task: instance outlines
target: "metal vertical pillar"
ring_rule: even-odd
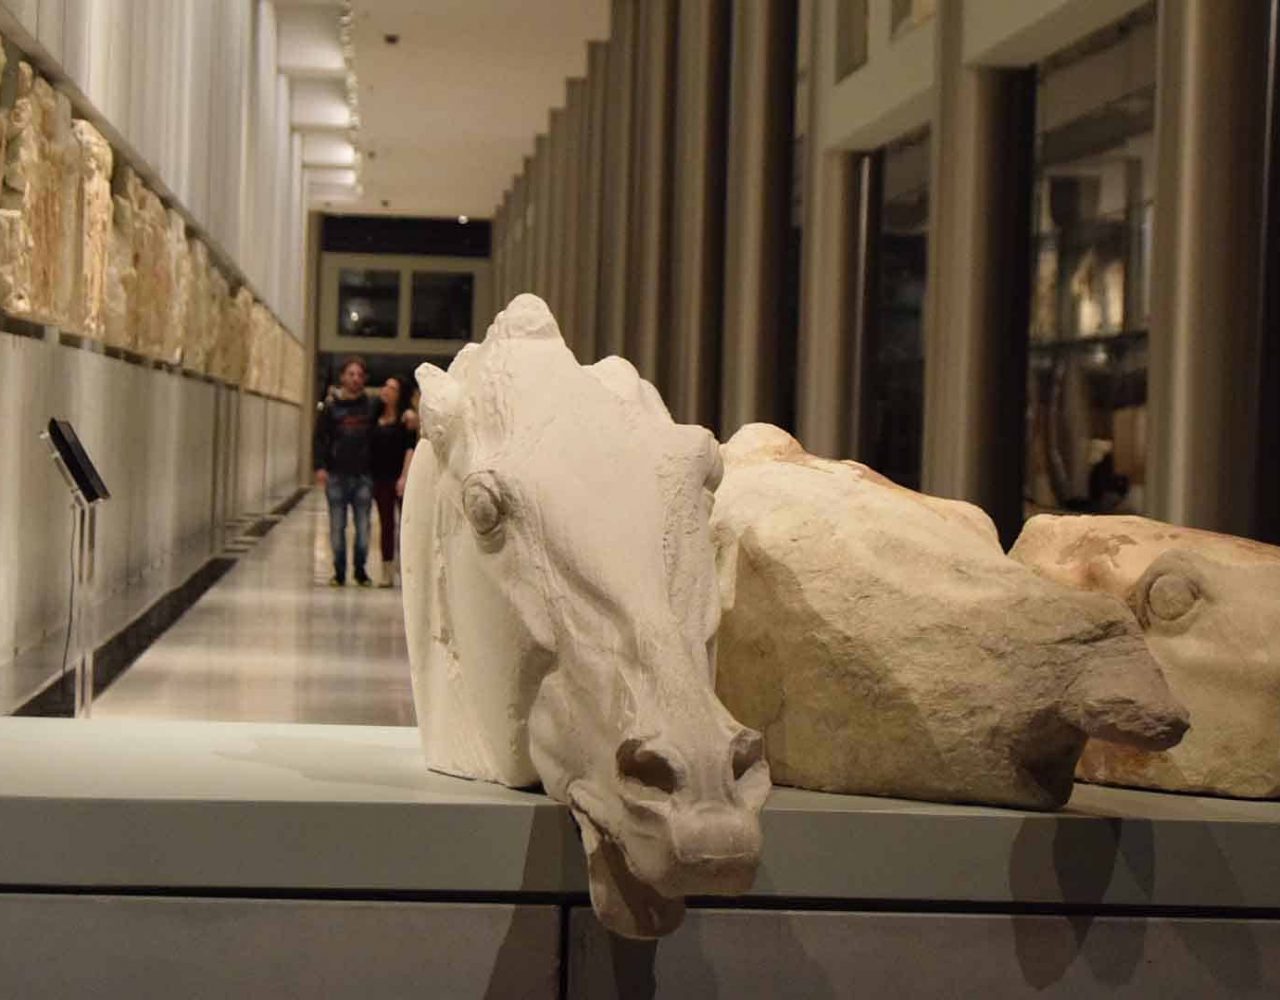
[[[724,289],[725,293],[720,433],[727,437],[747,422],[777,419],[779,345],[790,222],[797,14],[796,0],[759,0],[733,7]]]
[[[666,361],[670,405],[675,419],[715,427],[719,424],[720,341],[723,300],[723,283],[730,6],[727,0],[679,0],[677,46],[674,203],[671,262],[671,346]]]
[[[937,13],[937,101],[932,142],[928,279],[925,322],[924,428],[922,482],[926,492],[968,500],[986,509],[1009,545],[1021,529],[1030,281],[1035,95],[1034,71],[965,67],[962,58],[963,8],[955,4],[942,4]]]
[[[623,355],[626,346],[629,230],[631,222],[631,156],[637,10],[637,0],[614,0],[612,11],[612,32],[609,44],[608,77],[605,99],[605,133],[600,280],[600,337],[598,350],[601,355]]]
[[[605,99],[608,69],[608,42],[591,42],[588,46],[588,63],[583,128],[582,199],[580,221],[576,319],[579,359],[585,363],[592,363],[600,356],[599,343],[600,318],[598,309],[599,299],[602,206],[604,182],[605,118]]]
[[[1167,0],[1160,4],[1156,108],[1157,173],[1154,214],[1149,386],[1148,509],[1153,516],[1176,523],[1246,535],[1254,531],[1259,513],[1254,479],[1261,418],[1258,253],[1261,244],[1266,111],[1268,7],[1253,0]]]

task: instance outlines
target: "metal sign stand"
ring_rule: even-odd
[[[68,623],[67,649],[74,645],[74,716],[87,717],[90,713],[94,692],[92,643],[81,649],[81,622],[84,598],[87,588],[93,583],[96,561],[96,510],[100,501],[87,501],[47,431],[40,436],[49,446],[52,458],[71,495],[73,566],[72,600]]]

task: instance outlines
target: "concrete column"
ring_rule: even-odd
[[[550,159],[549,137],[546,133],[536,136],[532,168],[533,212],[531,217],[533,248],[533,268],[529,290],[546,300],[550,294],[550,280],[551,192]]]
[[[588,71],[584,104],[582,153],[583,157],[582,198],[580,221],[576,319],[579,359],[587,364],[599,358],[599,292],[605,137],[605,99],[608,68],[608,44],[603,42],[591,42],[588,46]]]
[[[578,285],[581,264],[579,252],[583,190],[582,184],[585,173],[583,124],[585,120],[586,83],[582,78],[568,80],[566,101],[565,158],[565,195],[562,213],[563,237],[563,255],[562,276],[559,285],[559,322],[569,344],[581,360],[582,332],[577,321]]]
[[[1280,545],[1280,463],[1275,459],[1280,453],[1280,0],[1271,0],[1271,17],[1268,43],[1265,205],[1263,216],[1262,265],[1260,282],[1263,298],[1261,306],[1260,331],[1263,352],[1257,385],[1262,411],[1260,415],[1260,434],[1255,463],[1258,479],[1258,539]]]
[[[629,228],[631,216],[631,155],[637,10],[637,0],[614,0],[612,8],[612,28],[608,57],[608,81],[605,98],[605,138],[601,244],[599,353],[603,356],[625,353],[626,344]]]
[[[493,316],[501,308],[502,298],[504,291],[507,256],[507,228],[505,223],[510,195],[509,191],[504,194],[502,201],[494,214],[491,226],[491,273],[492,299],[489,312]]]
[[[796,0],[758,0],[733,7],[729,128],[720,433],[726,438],[746,422],[777,419],[779,344],[790,213],[797,16]]]
[[[517,190],[519,222],[517,260],[513,272],[513,287],[511,297],[530,290],[532,278],[532,230],[530,225],[532,190],[532,157],[525,157],[522,172],[517,182]]]
[[[1032,161],[1034,136],[1034,71],[967,68],[962,61],[963,8],[957,4],[939,4],[937,16],[937,100],[933,120],[928,279],[925,314],[924,428],[922,482],[924,491],[977,503],[993,518],[1007,545],[1021,528],[1030,282]]]
[[[1160,3],[1156,109],[1157,169],[1153,247],[1149,379],[1148,512],[1158,518],[1192,526],[1246,535],[1254,533],[1259,515],[1254,477],[1260,426],[1259,248],[1261,244],[1266,110],[1268,8],[1255,0],[1181,0]]]
[[[726,0],[679,0],[677,44],[674,204],[672,240],[670,346],[664,363],[668,372],[669,404],[676,420],[714,427],[719,423],[720,337],[723,300],[724,216],[728,90],[730,3]]]
[[[877,233],[870,228],[878,217],[878,204],[871,203],[870,194],[878,192],[872,170],[880,164],[878,155],[814,149],[809,163],[803,251],[801,321],[798,354],[797,435],[809,452],[835,458],[862,458],[860,444],[867,427],[860,408],[866,394],[859,391],[865,380],[873,312],[870,298],[879,278],[872,268],[871,254]]]
[[[628,297],[627,355],[644,377],[666,392],[659,364],[668,315],[670,265],[669,244],[672,166],[673,85],[675,62],[675,0],[644,0],[639,9],[636,78],[635,118],[632,147],[634,212],[632,218]]]
[[[549,226],[547,230],[548,248],[547,292],[545,296],[553,314],[558,316],[561,308],[561,288],[564,260],[564,215],[566,166],[565,147],[566,118],[564,108],[551,109],[549,117],[548,146],[549,196]]]

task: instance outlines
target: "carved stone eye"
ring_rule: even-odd
[[[1190,611],[1197,601],[1198,595],[1196,589],[1188,579],[1182,576],[1170,573],[1157,577],[1148,588],[1147,602],[1152,616],[1163,621],[1175,621]]]
[[[493,535],[501,527],[505,512],[501,497],[493,484],[477,478],[473,478],[465,483],[463,490],[463,509],[475,532],[483,537]]]

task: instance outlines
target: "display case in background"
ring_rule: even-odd
[[[1154,10],[1145,7],[1131,18],[1041,65],[1037,101],[1037,137],[1027,422],[1027,453],[1024,507],[1028,515],[1045,511],[1141,513],[1145,509],[1150,270],[1155,164],[1154,119]]]

